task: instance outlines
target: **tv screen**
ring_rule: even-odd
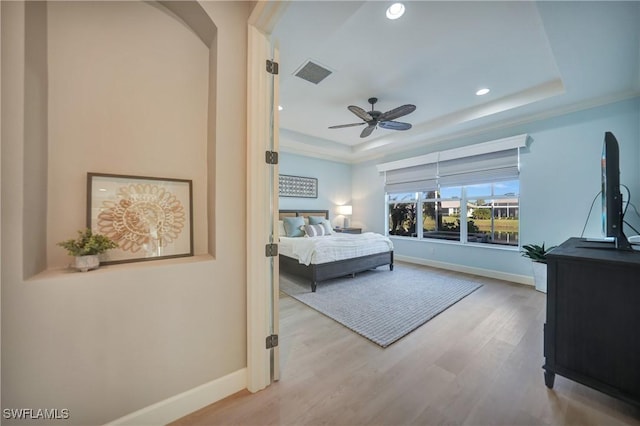
[[[623,232],[623,219],[624,213],[622,195],[620,191],[619,144],[612,132],[606,132],[604,140],[601,163],[602,167],[602,219],[603,233],[605,237],[613,237],[615,243],[615,247],[624,250],[632,250],[631,246]]]

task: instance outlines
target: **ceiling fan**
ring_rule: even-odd
[[[415,111],[416,105],[406,104],[383,113],[379,111],[374,110],[374,106],[378,99],[373,97],[367,100],[371,105],[371,111],[368,112],[357,106],[348,106],[349,110],[365,122],[331,126],[328,128],[332,129],[356,126],[367,124],[367,127],[361,132],[360,137],[364,138],[370,135],[375,128],[379,126],[385,129],[396,130],[408,130],[413,126],[408,123],[393,121],[397,118],[401,117]]]

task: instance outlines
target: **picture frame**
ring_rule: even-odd
[[[95,173],[87,173],[87,225],[93,232],[107,236],[118,244],[118,248],[109,250],[103,254],[100,261],[103,265],[193,256],[193,199],[192,180],[141,176]]]
[[[318,182],[317,178],[286,175],[279,175],[279,196],[282,197],[311,198],[318,198]]]

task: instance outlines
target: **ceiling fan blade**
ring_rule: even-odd
[[[379,118],[380,121],[387,121],[395,119],[411,113],[416,110],[416,105],[406,104],[388,111],[382,114]]]
[[[379,126],[385,129],[396,130],[406,130],[411,129],[412,125],[408,123],[393,121],[382,121],[378,123]]]
[[[362,138],[369,136],[376,127],[376,125],[374,124],[369,124],[362,132],[360,136]]]
[[[343,128],[347,127],[358,126],[366,124],[365,122],[360,122],[362,123],[356,123],[339,125],[331,126],[330,125],[329,129]]]
[[[352,106],[348,106],[348,109],[357,116],[363,120],[368,122],[369,121],[373,120],[373,118],[368,112],[361,108],[360,107],[351,105]]]

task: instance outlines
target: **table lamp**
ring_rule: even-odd
[[[339,214],[344,216],[344,223],[343,227],[348,229],[349,225],[349,220],[348,216],[352,215],[352,206],[350,205],[341,205],[343,206],[338,206],[338,212]]]

